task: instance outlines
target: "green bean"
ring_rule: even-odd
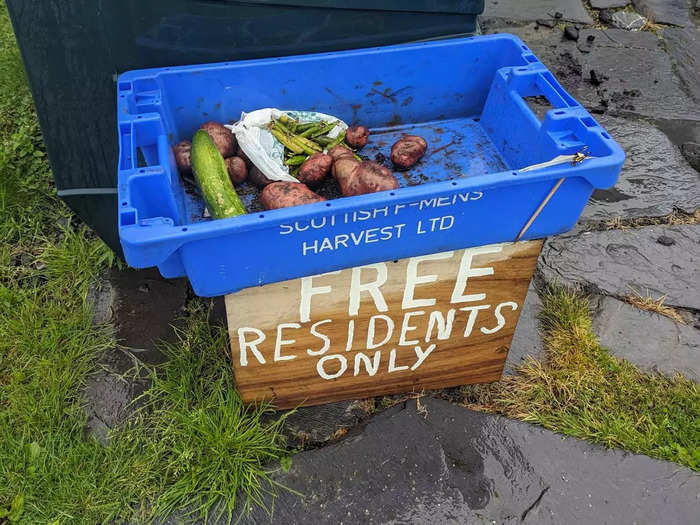
[[[326,146],[334,140],[329,137],[325,136],[321,136],[313,139],[310,140],[312,140],[321,146],[324,147]]]
[[[295,142],[287,135],[277,129],[273,127],[270,131],[276,139],[280,142],[287,148],[295,153],[300,154],[305,152],[305,148]]]
[[[326,144],[326,149],[330,150],[332,148],[340,144],[344,141],[346,133],[344,130],[342,133],[341,133],[333,140],[327,145]]]
[[[288,166],[297,166],[302,164],[307,160],[309,156],[307,155],[301,154],[303,155],[295,155],[291,157],[284,161],[284,164]]]
[[[317,122],[307,122],[309,123],[305,123],[297,125],[296,131],[297,133],[301,133],[318,124]]]
[[[283,133],[287,135],[291,134],[291,133],[290,129],[286,126],[279,120],[275,120],[272,124],[272,127]]]
[[[299,135],[293,135],[294,140],[299,143],[302,144],[315,151],[321,151],[322,149],[321,147],[312,141],[306,138]]]
[[[314,123],[314,125],[305,130],[301,133],[300,132],[299,136],[304,137],[308,137],[322,128],[322,123]]]
[[[332,122],[324,124],[317,132],[312,133],[312,134],[308,137],[312,139],[326,134],[329,132],[336,126],[337,122]]]
[[[289,117],[286,115],[281,115],[278,120],[292,132],[296,132],[298,124],[298,121]]]

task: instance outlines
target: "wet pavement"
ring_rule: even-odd
[[[594,330],[605,348],[645,369],[700,379],[700,68],[700,9],[691,10],[689,0],[520,0],[487,0],[482,25],[483,33],[508,32],[519,35],[555,75],[625,149],[628,157],[616,187],[595,192],[574,232],[547,240],[538,267],[538,284],[557,282],[590,293]],[[290,446],[307,449],[295,456],[291,471],[278,474],[279,481],[304,495],[281,492],[272,519],[259,509],[242,523],[658,523],[695,523],[697,516],[700,478],[681,466],[595,446],[502,417],[476,413],[444,401],[425,397],[376,413],[383,400],[349,401],[302,409],[289,418],[286,432]],[[106,353],[85,389],[91,431],[105,442],[107,430],[124,421],[131,411],[129,403],[146,385],[129,373],[134,360],[159,363],[156,340],[174,340],[172,326],[192,297],[185,280],[164,280],[154,271],[129,271],[108,275],[91,294],[98,323],[112,322],[120,346]],[[510,350],[506,373],[510,373],[528,355],[545,359],[536,316],[541,304],[535,287],[531,285]],[[627,31],[611,27],[612,16],[631,7],[655,23],[654,31]],[[625,301],[634,294],[666,299],[683,321],[640,309]],[[224,321],[223,301],[214,301],[211,322]],[[564,36],[564,26],[577,27]]]
[[[624,230],[614,230],[591,232],[555,237],[546,242],[541,255],[539,268],[547,280],[594,291],[606,295],[622,297],[638,293],[644,296],[666,297],[665,305],[700,311],[700,224],[670,226],[649,226]]]
[[[163,279],[156,268],[140,270],[113,271],[108,278],[113,288],[116,292],[113,300],[114,318],[118,343],[138,353],[140,359],[147,363],[157,363],[162,360],[156,346],[160,342],[174,342],[176,338],[172,326],[177,324],[178,319],[183,315],[189,293],[187,280],[183,279]]]
[[[289,472],[276,475],[277,481],[304,496],[282,491],[278,495],[271,518],[259,508],[239,523],[254,524],[332,523],[337,524],[505,524],[516,523],[545,524],[694,523],[697,516],[697,499],[700,492],[700,476],[674,464],[596,446],[506,418],[477,413],[445,401],[426,397],[401,404],[378,415],[340,442],[294,456]]]
[[[611,190],[597,190],[584,210],[583,222],[597,222],[609,220],[618,217],[633,218],[666,216],[676,208],[689,213],[694,212],[700,202],[700,175],[689,164],[682,154],[679,147],[671,141],[665,133],[653,125],[641,119],[628,119],[603,115],[598,117],[599,121],[626,152],[627,157],[617,184]]]
[[[96,371],[88,377],[83,391],[89,431],[102,443],[107,444],[109,430],[125,422],[137,407],[134,402],[148,386],[144,369],[137,366],[143,363],[153,365],[163,361],[157,346],[163,342],[175,342],[176,338],[174,329],[183,313],[189,293],[187,282],[183,279],[170,280],[162,278],[155,268],[144,270],[113,270],[101,278],[89,292],[88,300],[93,305],[93,323],[112,327],[117,345],[104,351],[98,359]]]
[[[527,356],[543,359],[545,354],[542,340],[539,334],[539,327],[537,316],[541,309],[541,302],[537,291],[534,282],[529,287],[526,298],[521,311],[522,312],[512,340],[504,372],[507,373],[514,373],[515,368],[523,363]]]
[[[655,371],[668,375],[672,375],[677,372],[700,383],[700,324],[692,317],[681,323],[658,313],[645,311],[613,297],[599,297],[595,306],[593,331],[598,337],[601,345],[609,349],[616,356],[628,360],[644,370]]]

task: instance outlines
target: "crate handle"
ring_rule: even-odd
[[[516,237],[515,242],[520,241],[532,224],[536,219],[541,212],[554,195],[566,178],[562,177],[556,183],[545,197],[538,207]]]
[[[543,94],[555,107],[564,108],[578,106],[578,104],[564,89],[549,71],[547,71],[538,73],[537,85],[542,90]],[[556,100],[558,104],[554,104]]]
[[[136,154],[133,141],[133,127],[131,122],[125,122],[120,124],[119,129],[119,146],[120,150],[119,167],[120,171],[128,171],[134,168],[134,159],[136,158]]]

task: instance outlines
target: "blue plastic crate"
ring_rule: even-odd
[[[559,84],[550,72],[517,37],[501,34],[487,36],[281,58],[134,71],[121,75],[118,81],[119,171],[119,232],[127,262],[137,268],[157,266],[164,277],[188,276],[197,295],[216,296],[253,286],[365,264],[515,239],[560,179],[564,179],[522,238],[539,238],[571,230],[594,189],[611,187],[616,182],[625,154],[599,124]],[[428,153],[416,167],[396,175],[402,187],[396,190],[219,220],[203,220],[201,199],[186,192],[174,163],[170,145],[190,137],[205,120],[236,121],[241,112],[264,107],[314,110],[338,116],[348,122],[358,121],[372,128],[371,143],[361,153],[371,157],[380,152],[388,157],[392,143],[405,131],[423,136],[429,143]],[[519,171],[526,167],[580,151],[586,146],[591,157],[574,166],[569,162],[532,171]],[[541,122],[528,104],[530,96],[552,104]],[[244,195],[244,202],[250,206],[253,195]]]

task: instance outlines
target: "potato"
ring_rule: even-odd
[[[371,193],[396,189],[399,187],[398,181],[391,171],[387,168],[373,161],[362,161],[357,169],[358,178],[361,183],[361,187],[358,192],[348,194],[353,195]]]
[[[192,173],[191,156],[191,150],[192,146],[189,140],[185,140],[173,146],[173,152],[178,170],[181,175],[189,175]]]
[[[318,195],[309,189],[305,184],[285,181],[277,181],[266,186],[263,190],[261,195],[261,199],[263,207],[268,210],[283,208],[325,201],[326,199]]]
[[[275,181],[266,177],[255,165],[251,165],[251,166],[248,172],[248,180],[253,183],[256,187],[262,188]]]
[[[347,128],[346,132],[345,141],[348,145],[354,149],[358,150],[365,146],[369,139],[370,132],[368,128],[364,126],[358,125],[354,125]]]
[[[413,135],[403,135],[401,139],[392,146],[391,155],[392,162],[397,169],[402,170],[408,169],[424,156],[427,150],[427,142],[421,137]]]
[[[349,156],[353,158],[355,157],[352,151],[348,149],[348,147],[344,145],[337,145],[332,148],[328,151],[328,155],[330,155],[334,161],[344,156]]]
[[[240,157],[234,156],[235,157],[230,157],[225,160],[227,168],[232,184],[237,185],[241,183],[246,180],[247,176],[247,168],[245,162]]]
[[[235,156],[236,152],[237,142],[234,134],[218,122],[210,121],[203,124],[200,129],[206,130],[221,154],[225,159],[229,157]]]
[[[352,196],[394,189],[398,188],[398,181],[389,169],[373,161],[358,161],[352,152],[343,146],[336,146],[329,153],[334,160],[332,172],[340,186],[343,196]]]
[[[310,187],[315,187],[321,184],[329,172],[333,163],[333,158],[329,155],[321,153],[314,153],[302,164],[296,177],[301,182]]]

